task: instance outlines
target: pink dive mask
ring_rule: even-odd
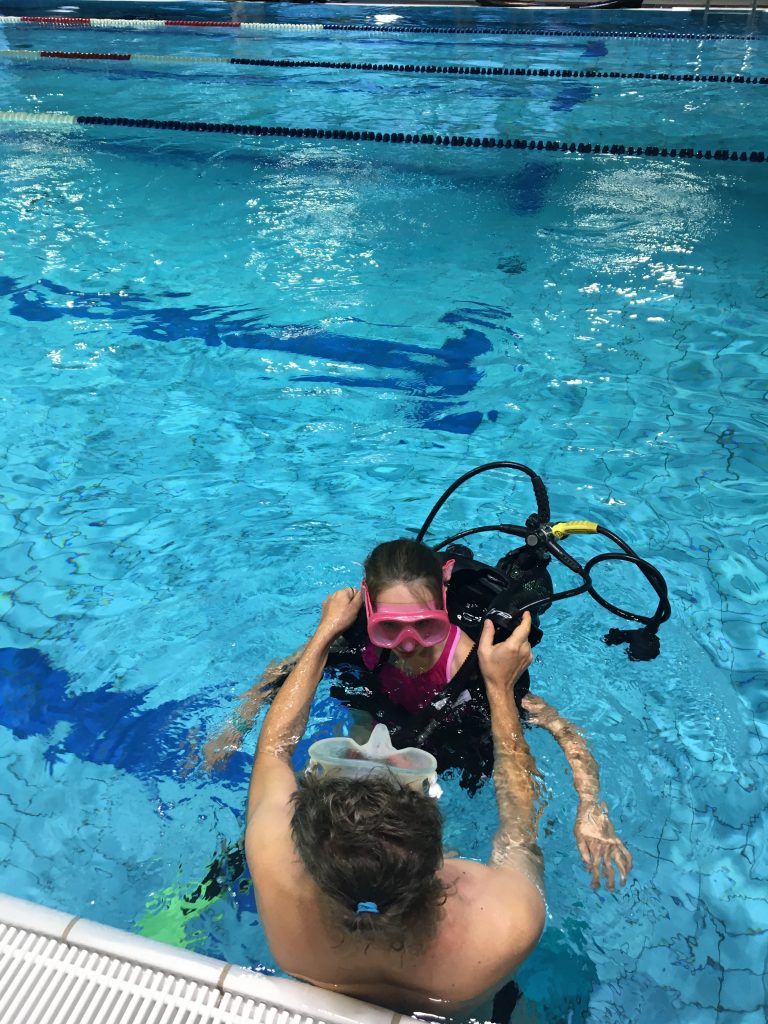
[[[400,646],[407,652],[413,651],[416,646],[433,647],[447,639],[450,629],[450,622],[447,611],[447,598],[445,581],[442,590],[442,608],[433,607],[434,601],[427,604],[379,604],[374,612],[367,585],[363,579],[361,586],[364,594],[369,638],[375,646],[389,649]],[[444,566],[444,581],[452,567],[452,562]]]

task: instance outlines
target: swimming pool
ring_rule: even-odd
[[[580,598],[550,610],[533,686],[585,728],[602,767],[603,791],[637,866],[624,892],[592,894],[570,835],[573,803],[563,759],[543,735],[530,738],[551,793],[543,824],[550,917],[544,941],[519,978],[544,1020],[762,1022],[768,913],[765,902],[765,591],[765,293],[766,163],[706,160],[705,151],[759,152],[767,125],[762,84],[562,77],[562,70],[651,74],[662,64],[685,75],[768,75],[768,46],[759,21],[701,15],[290,7],[241,4],[237,18],[424,28],[505,28],[508,34],[102,28],[0,25],[0,49],[376,64],[500,66],[560,70],[560,77],[497,77],[329,68],[0,57],[5,109],[41,113],[583,143],[702,150],[701,160],[294,137],[243,138],[211,132],[12,121],[0,125],[3,374],[1,379],[3,616],[0,622],[3,890],[126,928],[151,927],[146,914],[196,886],[219,847],[240,835],[248,765],[246,752],[215,780],[187,768],[191,734],[214,730],[269,657],[292,650],[310,628],[325,592],[360,577],[360,561],[377,540],[417,528],[440,491],[465,468],[496,457],[525,461],[545,476],[557,518],[593,518],[626,537],[666,573],[674,606],[657,661],[636,664],[600,638],[617,621]],[[249,895],[232,879],[230,896],[165,931],[202,952],[273,969]],[[533,511],[526,483],[499,474],[447,507],[435,534]],[[446,780],[447,842],[467,856],[486,856],[494,815],[488,788],[472,801]],[[324,690],[313,719],[317,736],[343,716]],[[133,18],[136,6],[93,3],[79,13]],[[646,591],[618,572],[609,584],[642,602]],[[201,17],[232,16],[229,5],[204,4]],[[593,542],[574,539],[569,548],[583,555]]]

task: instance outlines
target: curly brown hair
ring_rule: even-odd
[[[309,773],[299,776],[297,792],[293,796],[292,832],[294,843],[304,867],[324,896],[329,925],[342,938],[353,934],[375,945],[398,951],[423,948],[434,935],[448,888],[437,874],[443,863],[442,836],[442,816],[435,801],[411,788],[405,787],[386,774],[373,774],[361,779]],[[374,904],[377,910],[358,909],[363,904]]]

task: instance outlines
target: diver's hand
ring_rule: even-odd
[[[505,641],[494,645],[495,626],[488,618],[484,622],[478,649],[479,665],[487,688],[511,689],[523,673],[531,664],[533,657],[528,638],[531,627],[531,617],[529,612],[525,612],[519,625]]]
[[[331,643],[355,622],[361,608],[363,599],[362,591],[352,587],[345,587],[330,594],[323,602],[320,621],[315,636],[327,643]]]
[[[608,890],[613,892],[615,885],[615,868],[618,872],[621,885],[624,885],[633,863],[631,854],[617,835],[604,804],[598,803],[589,803],[579,805],[574,831],[578,848],[587,870],[591,873],[592,879],[591,884],[593,889],[599,889],[602,870]]]

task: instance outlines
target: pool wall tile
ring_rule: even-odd
[[[718,1006],[723,976],[722,972],[716,964],[708,963],[704,966],[689,973],[690,985],[683,995],[697,1005],[703,1007],[715,1008]]]
[[[720,998],[720,1002],[723,1008],[744,1013],[749,1013],[761,1010],[765,1011],[765,985],[764,978],[748,970],[732,970],[725,972]]]
[[[623,978],[620,988],[616,983],[601,984],[594,989],[590,997],[588,1020],[605,1024],[628,1024],[642,1021],[654,1024],[712,1024],[718,1024],[716,1010],[693,1005],[680,1004],[676,993],[659,984],[659,980],[640,970],[634,976]]]
[[[690,1024],[719,1024],[719,1017],[716,1009],[700,1006],[696,1001],[684,1004],[677,1005],[671,1015],[646,1017],[642,1012],[633,1020],[632,1024],[645,1024],[649,1019],[655,1024]],[[620,1024],[629,1024],[624,1019]]]
[[[719,902],[718,911],[723,923],[723,930],[733,934],[746,933],[751,931],[760,932],[768,930],[768,901],[765,897],[765,883],[745,879],[742,892],[729,894]],[[714,897],[707,893],[707,901],[711,907],[717,905]]]
[[[768,976],[768,931],[745,934],[729,934],[725,936],[720,946],[720,962],[725,970],[743,970],[747,964],[762,964],[764,970]]]
[[[717,1016],[717,1024],[765,1024],[766,1016],[764,1010],[753,1011],[746,1013],[739,1011],[721,1010]]]

